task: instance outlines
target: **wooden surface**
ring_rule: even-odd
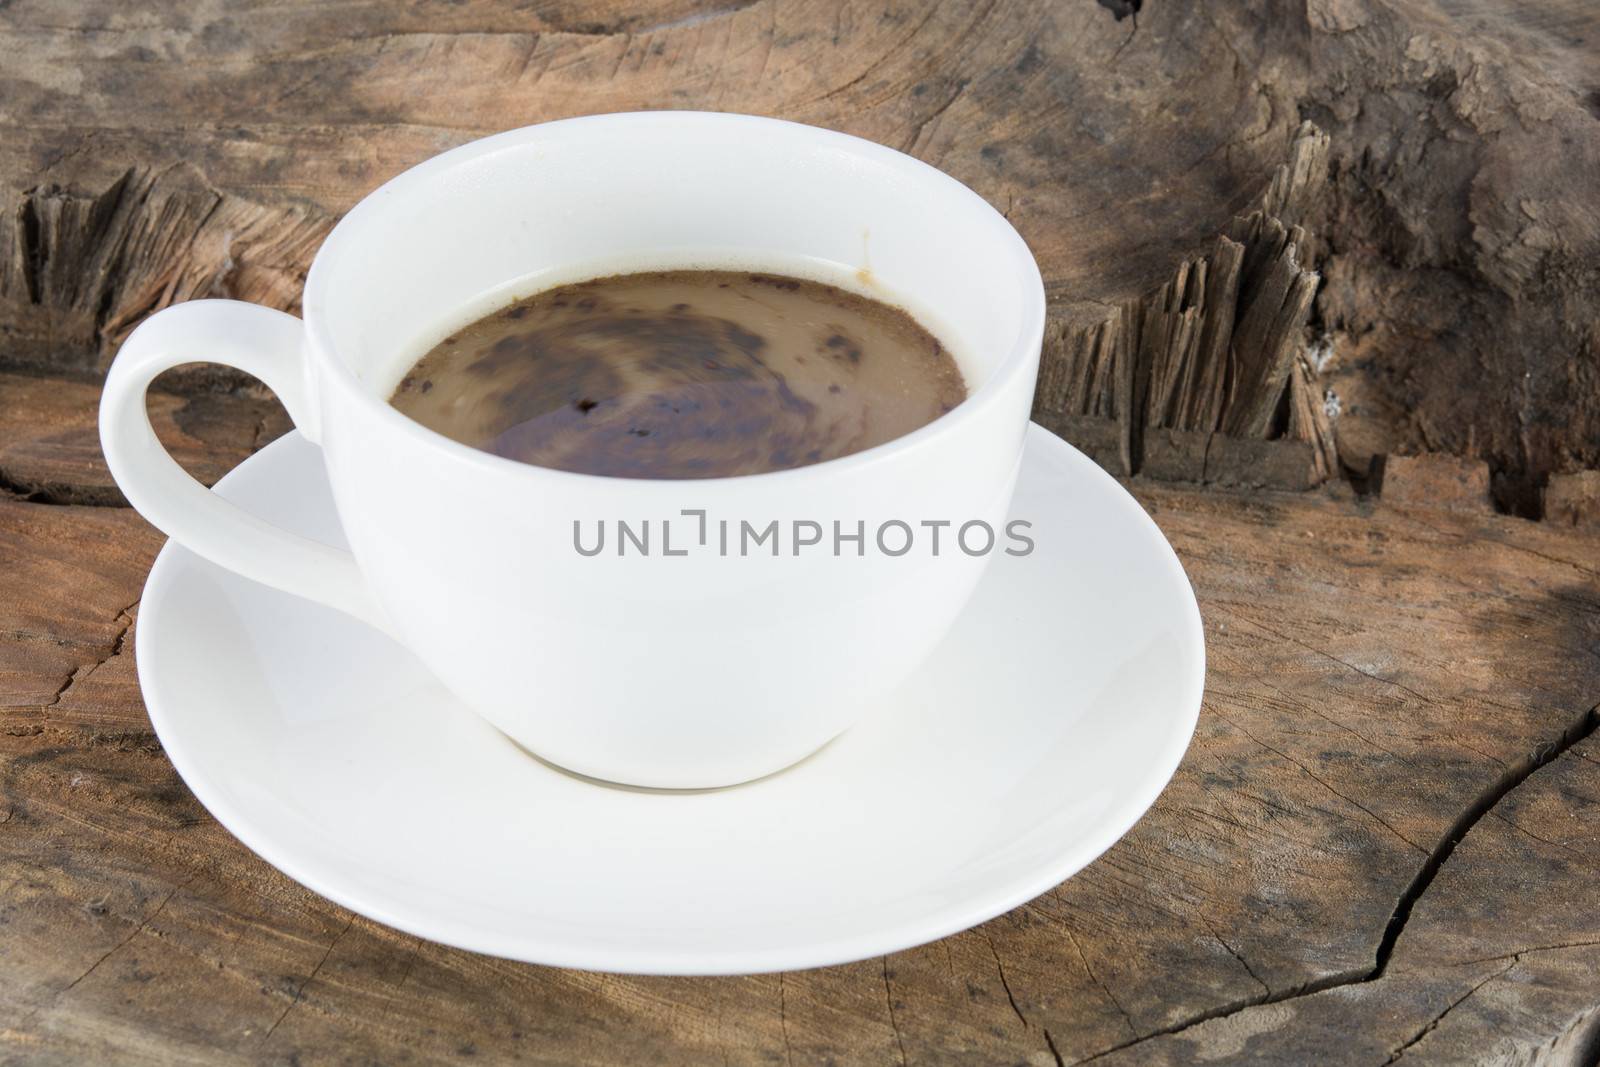
[[[1592,4],[1443,0],[915,2],[366,3],[137,6],[87,0],[13,0],[0,11],[0,686],[0,1063],[1007,1063],[1600,1062],[1600,738],[1600,437],[1596,41]],[[419,942],[353,916],[284,879],[222,832],[175,777],[144,717],[131,658],[139,589],[161,538],[122,506],[93,441],[98,380],[119,339],[151,310],[191,296],[233,295],[292,308],[310,255],[340,212],[380,181],[432,153],[497,129],[571,114],[666,105],[752,111],[834,126],[910,151],[964,180],[1012,218],[1041,260],[1052,305],[1041,416],[1121,471],[1171,539],[1198,589],[1209,645],[1207,695],[1196,740],[1170,788],[1124,841],[1070,882],[979,929],[881,960],[781,976],[684,980],[613,977],[516,965]],[[287,425],[260,390],[202,367],[169,375],[150,407],[163,440],[209,482]],[[1307,337],[1265,323],[1301,305],[1319,274]],[[1285,391],[1226,392],[1233,369]],[[1490,500],[1549,522],[1494,515]],[[1295,495],[1247,488],[1317,484]]]
[[[1600,9],[1588,0],[1318,0],[1217,4],[1199,0],[869,0],[508,0],[239,4],[226,0],[130,5],[113,0],[13,0],[0,13],[0,362],[93,375],[143,314],[180,298],[221,293],[292,308],[309,259],[336,216],[384,179],[440,150],[507,127],[590,112],[669,107],[741,110],[831,126],[911,152],[967,182],[1016,224],[1041,261],[1051,306],[1040,414],[1091,448],[1110,430],[1060,421],[1088,414],[1117,423],[1121,440],[1105,451],[1130,472],[1231,484],[1309,484],[1343,467],[1363,478],[1374,455],[1437,450],[1488,461],[1497,503],[1535,517],[1550,477],[1600,468],[1600,94]],[[1247,267],[1234,299],[1224,290],[1235,217],[1261,206],[1292,235],[1270,286]],[[1108,361],[1118,373],[1078,383],[1071,371]],[[1320,138],[1315,154],[1295,151],[1304,123]]]
[[[1206,623],[1210,670],[1198,734],[1172,785],[1126,839],[1073,880],[981,928],[880,960],[781,976],[685,980],[602,976],[508,963],[417,941],[346,912],[280,876],[223,832],[190,795],[163,756],[140,703],[131,653],[139,590],[160,538],[127,509],[0,500],[0,555],[8,577],[0,612],[0,1063],[418,1063],[466,1059],[544,1063],[1016,1063],[1254,1061],[1382,1063],[1403,1047],[1406,1059],[1592,1062],[1600,1032],[1600,746],[1600,533],[1471,510],[1436,510],[1320,494],[1252,493],[1137,483],[1134,490],[1172,540],[1196,587]],[[75,462],[40,481],[103,483]],[[68,428],[87,417],[51,411]]]

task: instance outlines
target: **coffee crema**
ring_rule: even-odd
[[[777,471],[838,458],[903,436],[948,412],[968,395],[961,371],[946,348],[904,310],[819,282],[771,274],[698,269],[616,275],[555,288],[514,303],[447,338],[423,356],[404,377],[389,402],[417,422],[464,444],[529,464],[587,474],[654,479],[693,479]]]

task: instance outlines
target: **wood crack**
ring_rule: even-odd
[[[1252,1008],[1294,1000],[1336,988],[1372,983],[1383,977],[1413,910],[1462,839],[1514,789],[1575,745],[1594,734],[1600,726],[1600,705],[1596,705],[1572,722],[1553,739],[1539,745],[1523,759],[1515,763],[1482,793],[1454,820],[1398,900],[1381,938],[1372,967],[1362,971],[1330,975],[1274,995],[1255,997],[1195,1013],[1184,1020],[1099,1051],[1075,1062],[1082,1065],[1151,1040],[1179,1034],[1207,1022],[1230,1017]]]
[[[1055,1061],[1056,1067],[1066,1067],[1063,1058],[1048,1028],[1044,1028],[1043,1032],[1048,1049]]]
[[[1075,934],[1069,925],[1064,924],[1062,928],[1072,943],[1089,979],[1095,984],[1120,1015],[1130,1032],[1137,1034],[1137,1029],[1130,1015],[1103,981],[1096,975]]]
[[[785,973],[780,971],[778,975],[779,985],[780,1029],[784,1044],[785,1064],[793,1064],[792,1047],[787,1022],[786,997],[786,984]]]
[[[162,912],[173,897],[199,875],[192,875],[186,881],[170,889],[157,906],[144,918],[138,923],[134,930],[96,960],[83,972],[62,988],[58,996],[69,992],[98,969],[109,958],[127,945],[150,925]]]
[[[290,1003],[264,1034],[262,1040],[263,1045],[268,1042],[293,1009],[301,1002],[306,989],[317,976],[339,942],[352,927],[355,917],[352,913],[343,928],[330,942],[310,974],[299,984]]]
[[[827,91],[813,101],[806,101],[807,105],[825,102],[848,92],[863,83],[865,79],[889,62],[893,56],[912,41],[938,13],[939,4],[930,4],[925,15],[910,32],[900,40],[890,45],[882,54],[872,61],[859,73],[844,83]]]
[[[1518,959],[1514,958],[1505,968],[1483,979],[1451,1003],[1412,1037],[1394,1050],[1381,1067],[1389,1067],[1404,1056],[1407,1050],[1417,1045],[1436,1029],[1446,1016],[1475,994],[1484,986],[1509,972],[1517,963]]]
[[[123,652],[126,638],[134,623],[132,612],[140,601],[136,599],[114,616],[120,627],[109,644],[81,646],[94,649],[97,657],[93,662],[77,666],[61,682],[47,701],[36,706],[40,711],[58,706],[75,685],[86,679],[112,659]],[[36,635],[18,631],[0,636],[28,639],[44,639],[48,635]],[[44,732],[41,724],[33,733]],[[17,731],[7,731],[16,736]],[[64,641],[57,644],[70,644]]]
[[[1360,667],[1291,635],[1274,629],[1246,616],[1230,611],[1232,617],[1258,629],[1279,640],[1296,645],[1369,679],[1402,691],[1427,704],[1437,704],[1436,700],[1403,684]]]
[[[1004,967],[992,939],[987,932],[979,930],[984,936],[995,962],[999,978],[1010,1005],[1025,1029],[1030,1028],[1030,1024],[1017,1002],[1006,976]]]
[[[118,493],[109,493],[100,489],[50,481],[35,483],[19,477],[0,466],[0,493],[20,502],[52,506],[103,507],[127,507],[126,503]]]
[[[403,988],[411,976],[421,951],[423,939],[419,937],[414,937],[412,947],[408,954],[405,966],[400,979],[396,984],[397,991]]]
[[[1455,966],[1464,967],[1482,963],[1496,962],[1504,960],[1517,960],[1530,955],[1549,952],[1555,952],[1594,947],[1600,947],[1600,939],[1595,939],[1525,947],[1514,952],[1485,957],[1480,957],[1454,962]]]
[[[882,975],[887,1010],[898,1048],[901,1067],[906,1067],[907,1061],[906,1053],[902,1035],[898,1022],[893,1000],[891,981],[887,965],[888,957],[884,956],[882,960]]]
[[[1379,946],[1371,981],[1382,976],[1416,903],[1431,885],[1439,870],[1470,830],[1514,789],[1573,745],[1591,735],[1600,724],[1600,705],[1587,711],[1549,742],[1540,745],[1522,760],[1515,763],[1470,804],[1452,824],[1398,902]]]
[[[949,109],[967,88],[970,79],[962,78],[955,83],[954,90],[925,117],[916,123],[906,144],[905,151],[910,154],[916,147],[927,127],[937,122]]]
[[[1210,932],[1212,936],[1241,966],[1245,971],[1262,989],[1268,997],[1272,994],[1271,988],[1256,972],[1243,955],[1233,948],[1201,913],[1197,913]]]
[[[1111,65],[1117,63],[1125,50],[1129,47],[1137,36],[1139,27],[1138,18],[1138,9],[1136,6],[1131,15],[1131,27],[1130,31],[1124,40],[1114,51],[1110,60]]]
[[[1154,1039],[1180,1034],[1204,1023],[1232,1016],[1255,1007],[1286,1002],[1334,988],[1364,982],[1370,972],[1338,972],[1284,991],[1278,994],[1239,999],[1196,1013],[1181,1021],[1107,1048],[1074,1062],[1073,1067],[1095,1061]]]
[[[86,679],[112,659],[123,652],[126,638],[134,623],[132,612],[139,602],[138,598],[119,611],[115,618],[121,624],[107,651],[93,663],[76,668],[57,690],[51,700],[42,706],[44,708],[55,707],[75,685]]]
[[[194,872],[189,877],[169,890],[155,908],[138,922],[133,930],[91,963],[89,967],[55,993],[48,1004],[53,1005],[91,975],[110,958],[129,944],[159,916],[174,896],[198,878],[200,872]],[[19,1027],[31,1022],[46,1008],[42,1006],[30,1011]],[[9,810],[5,821],[9,821],[10,816]]]

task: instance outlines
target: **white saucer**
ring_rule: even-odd
[[[583,969],[668,974],[757,972],[832,964],[883,954],[947,935],[1002,913],[1074,874],[1115,842],[1148,808],[1174,772],[1195,727],[1203,683],[1203,641],[1197,605],[1179,563],[1155,525],[1117,483],[1060,439],[1032,426],[1012,517],[1030,519],[1037,548],[1028,558],[996,557],[965,617],[919,677],[877,714],[795,768],[744,786],[685,794],[631,790],[579,780],[532,758],[450,698],[397,644],[344,616],[229,574],[169,542],[151,572],[140,609],[136,661],[151,719],[172,762],[203,804],[239,839],[292,878],[359,913],[412,934],[496,956]],[[249,460],[220,483],[222,494],[273,521],[334,544],[342,540],[316,448],[293,433]]]

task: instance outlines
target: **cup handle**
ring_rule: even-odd
[[[147,413],[146,392],[151,382],[166,369],[192,362],[216,362],[247,372],[271,387],[302,434],[315,441],[315,411],[306,389],[302,323],[292,315],[249,303],[227,300],[197,300],[169,307],[148,318],[125,340],[108,373],[99,410],[100,441],[111,473],[131,505],[157,528],[207,560],[255,581],[343,611],[386,632],[391,631],[350,554],[272,525],[212,492],[186,473],[158,441]]]

